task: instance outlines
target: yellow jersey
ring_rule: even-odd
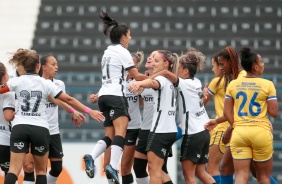
[[[267,116],[267,100],[277,100],[276,94],[276,90],[273,83],[268,80],[260,78],[248,78],[242,77],[244,78],[238,78],[237,80],[233,80],[228,86],[226,93],[226,98],[232,98],[234,101],[234,123],[233,128],[240,125],[248,125],[261,126],[267,128],[265,129],[270,129],[270,124],[269,120]]]
[[[217,87],[217,85],[216,85],[220,78],[221,77],[215,77],[210,83],[208,89],[209,93],[214,96],[214,102],[216,114],[216,118],[223,116],[223,112],[225,96],[225,91],[224,87],[225,83],[225,78],[223,77]],[[217,130],[215,131],[225,131],[230,125],[228,121],[226,121],[217,125],[215,129]],[[245,72],[247,71],[243,70],[239,72],[238,77],[239,78],[245,77],[247,73]]]

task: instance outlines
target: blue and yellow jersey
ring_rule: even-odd
[[[268,80],[260,78],[247,78],[243,77],[233,81],[229,84],[226,93],[226,98],[233,98],[234,102],[234,123],[233,127],[241,125],[252,125],[265,127],[266,129],[270,129],[270,125],[269,120],[267,116],[267,100],[277,100],[276,94],[276,90],[273,83]]]
[[[215,106],[216,117],[214,118],[218,118],[222,116],[223,116],[224,99],[225,95],[225,91],[224,86],[225,82],[225,78],[222,78],[219,84],[217,86],[218,80],[219,82],[220,77],[215,77],[210,83],[208,87],[208,90],[211,95],[213,95],[214,99],[214,108]],[[227,121],[217,125],[215,129],[217,130],[215,131],[225,131],[226,129],[229,125],[229,124]]]

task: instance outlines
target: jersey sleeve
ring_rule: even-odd
[[[159,89],[163,88],[166,82],[166,78],[162,76],[157,76],[155,79],[160,85]]]
[[[177,88],[181,90],[184,90],[186,87],[186,83],[184,79],[178,78],[178,84]]]
[[[268,93],[267,101],[270,100],[277,100],[276,91],[275,87],[273,83],[274,82],[269,81],[270,85],[269,83],[268,88],[269,95]]]
[[[216,85],[218,81],[218,80],[221,78],[217,77],[213,79],[212,80],[209,85],[208,87],[208,91],[211,95],[215,95],[217,91],[218,87]]]
[[[48,95],[52,95],[55,99],[56,98],[59,96],[60,96],[61,93],[63,93],[63,91],[51,81],[49,80],[45,80],[47,81]]]
[[[6,110],[15,110],[15,93],[11,92],[7,92],[9,93],[2,94],[4,95],[3,104],[3,111]]]
[[[228,86],[226,90],[226,93],[225,98],[234,98],[232,96],[233,82],[235,81],[232,81]]]
[[[15,91],[16,85],[17,80],[14,80],[17,78],[11,78],[13,79],[9,79],[6,84],[8,87],[10,92],[11,91]]]
[[[125,53],[120,55],[121,62],[126,71],[132,69],[130,68],[134,68],[135,66],[132,58],[129,52],[128,51],[126,52]]]

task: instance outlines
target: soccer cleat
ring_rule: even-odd
[[[120,184],[118,176],[118,171],[112,168],[112,167],[110,164],[106,166],[104,170],[104,171],[106,174],[106,175],[110,176],[110,177],[114,182],[116,184]]]
[[[95,173],[95,168],[94,161],[91,155],[87,154],[82,158],[84,159],[86,170],[85,168],[86,173],[89,178],[93,178]]]

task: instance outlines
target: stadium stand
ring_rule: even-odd
[[[74,96],[89,106],[94,106],[87,101],[89,94],[98,92],[101,83],[100,76],[100,61],[104,50],[111,42],[102,35],[103,28],[98,16],[101,9],[106,10],[109,14],[120,22],[126,23],[131,29],[132,40],[129,47],[129,51],[143,50],[146,56],[155,49],[167,49],[179,53],[190,47],[195,47],[207,55],[207,69],[198,74],[203,83],[209,82],[213,76],[211,69],[210,58],[216,52],[229,45],[239,50],[243,46],[251,46],[262,55],[265,65],[265,78],[273,81],[276,87],[280,110],[282,107],[282,78],[281,71],[282,67],[279,62],[282,58],[281,47],[282,43],[281,34],[281,21],[282,13],[281,0],[273,1],[260,0],[252,1],[229,0],[225,1],[164,0],[160,1],[141,0],[116,1],[112,0],[98,1],[85,0],[81,1],[69,0],[42,0],[32,48],[38,51],[41,55],[52,54],[58,59],[60,68],[58,78],[65,82],[67,92]],[[63,141],[94,141],[103,136],[102,125],[93,121],[89,122],[80,129],[74,129],[70,122],[70,116],[61,110],[60,115],[62,137]],[[276,119],[270,119],[273,123],[275,148],[273,174],[279,183],[282,182],[282,131],[281,127],[282,117],[281,112]],[[211,118],[215,116],[213,103],[209,103],[207,110]],[[180,184],[184,182],[179,163],[178,182]],[[250,183],[257,183],[251,177]],[[93,128],[97,129],[94,133]]]

